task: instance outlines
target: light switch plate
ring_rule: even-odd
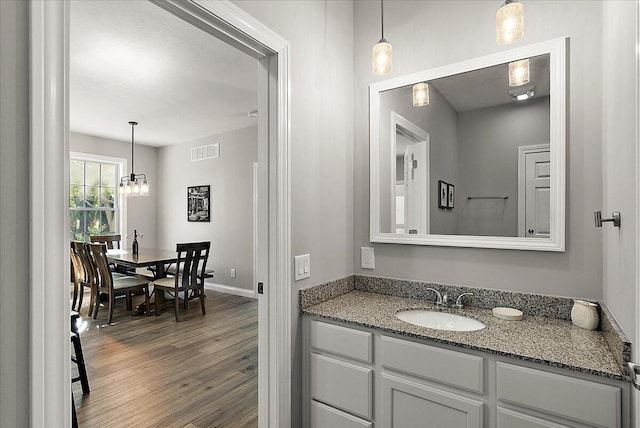
[[[310,257],[309,253],[304,255],[294,256],[294,281],[305,279],[310,277]]]
[[[361,247],[361,267],[364,269],[375,269],[374,248],[370,247]]]

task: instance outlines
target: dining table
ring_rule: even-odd
[[[112,263],[132,268],[151,267],[155,267],[154,276],[156,279],[166,277],[166,272],[165,267],[170,264],[177,262],[177,254],[175,250],[170,250],[150,248],[140,248],[138,254],[134,254],[132,249],[111,249],[107,250],[107,259]]]

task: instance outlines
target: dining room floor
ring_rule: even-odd
[[[206,290],[206,315],[202,315],[198,300],[191,301],[187,313],[182,309],[180,322],[176,322],[172,305],[168,307],[158,316],[132,316],[126,309],[124,300],[115,304],[112,326],[106,325],[106,310],[102,307],[96,320],[87,317],[87,295],[81,311],[82,320],[88,322],[80,334],[91,391],[83,397],[80,382],[73,383],[73,393],[80,427],[98,426],[103,427],[257,427],[257,379],[258,323],[257,300],[214,291]],[[72,363],[72,375],[77,375],[76,365]]]

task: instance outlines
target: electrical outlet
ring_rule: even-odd
[[[364,269],[374,269],[375,267],[374,248],[370,247],[361,247],[361,267]]]
[[[310,277],[310,257],[309,253],[304,255],[294,256],[294,281],[296,281]]]
[[[231,268],[230,273],[231,278],[236,278],[236,270],[235,268]]]

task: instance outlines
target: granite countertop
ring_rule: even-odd
[[[508,321],[494,317],[491,310],[467,306],[463,310],[447,309],[443,311],[478,319],[487,326],[482,330],[466,332],[436,330],[413,325],[397,319],[395,315],[398,311],[406,309],[420,309],[435,310],[435,305],[425,301],[402,297],[359,291],[350,292],[302,309],[302,313],[326,319],[345,322],[358,326],[373,328],[410,337],[472,349],[611,378],[625,380],[624,376],[601,332],[584,330],[563,319],[529,315],[525,315],[521,321]]]

